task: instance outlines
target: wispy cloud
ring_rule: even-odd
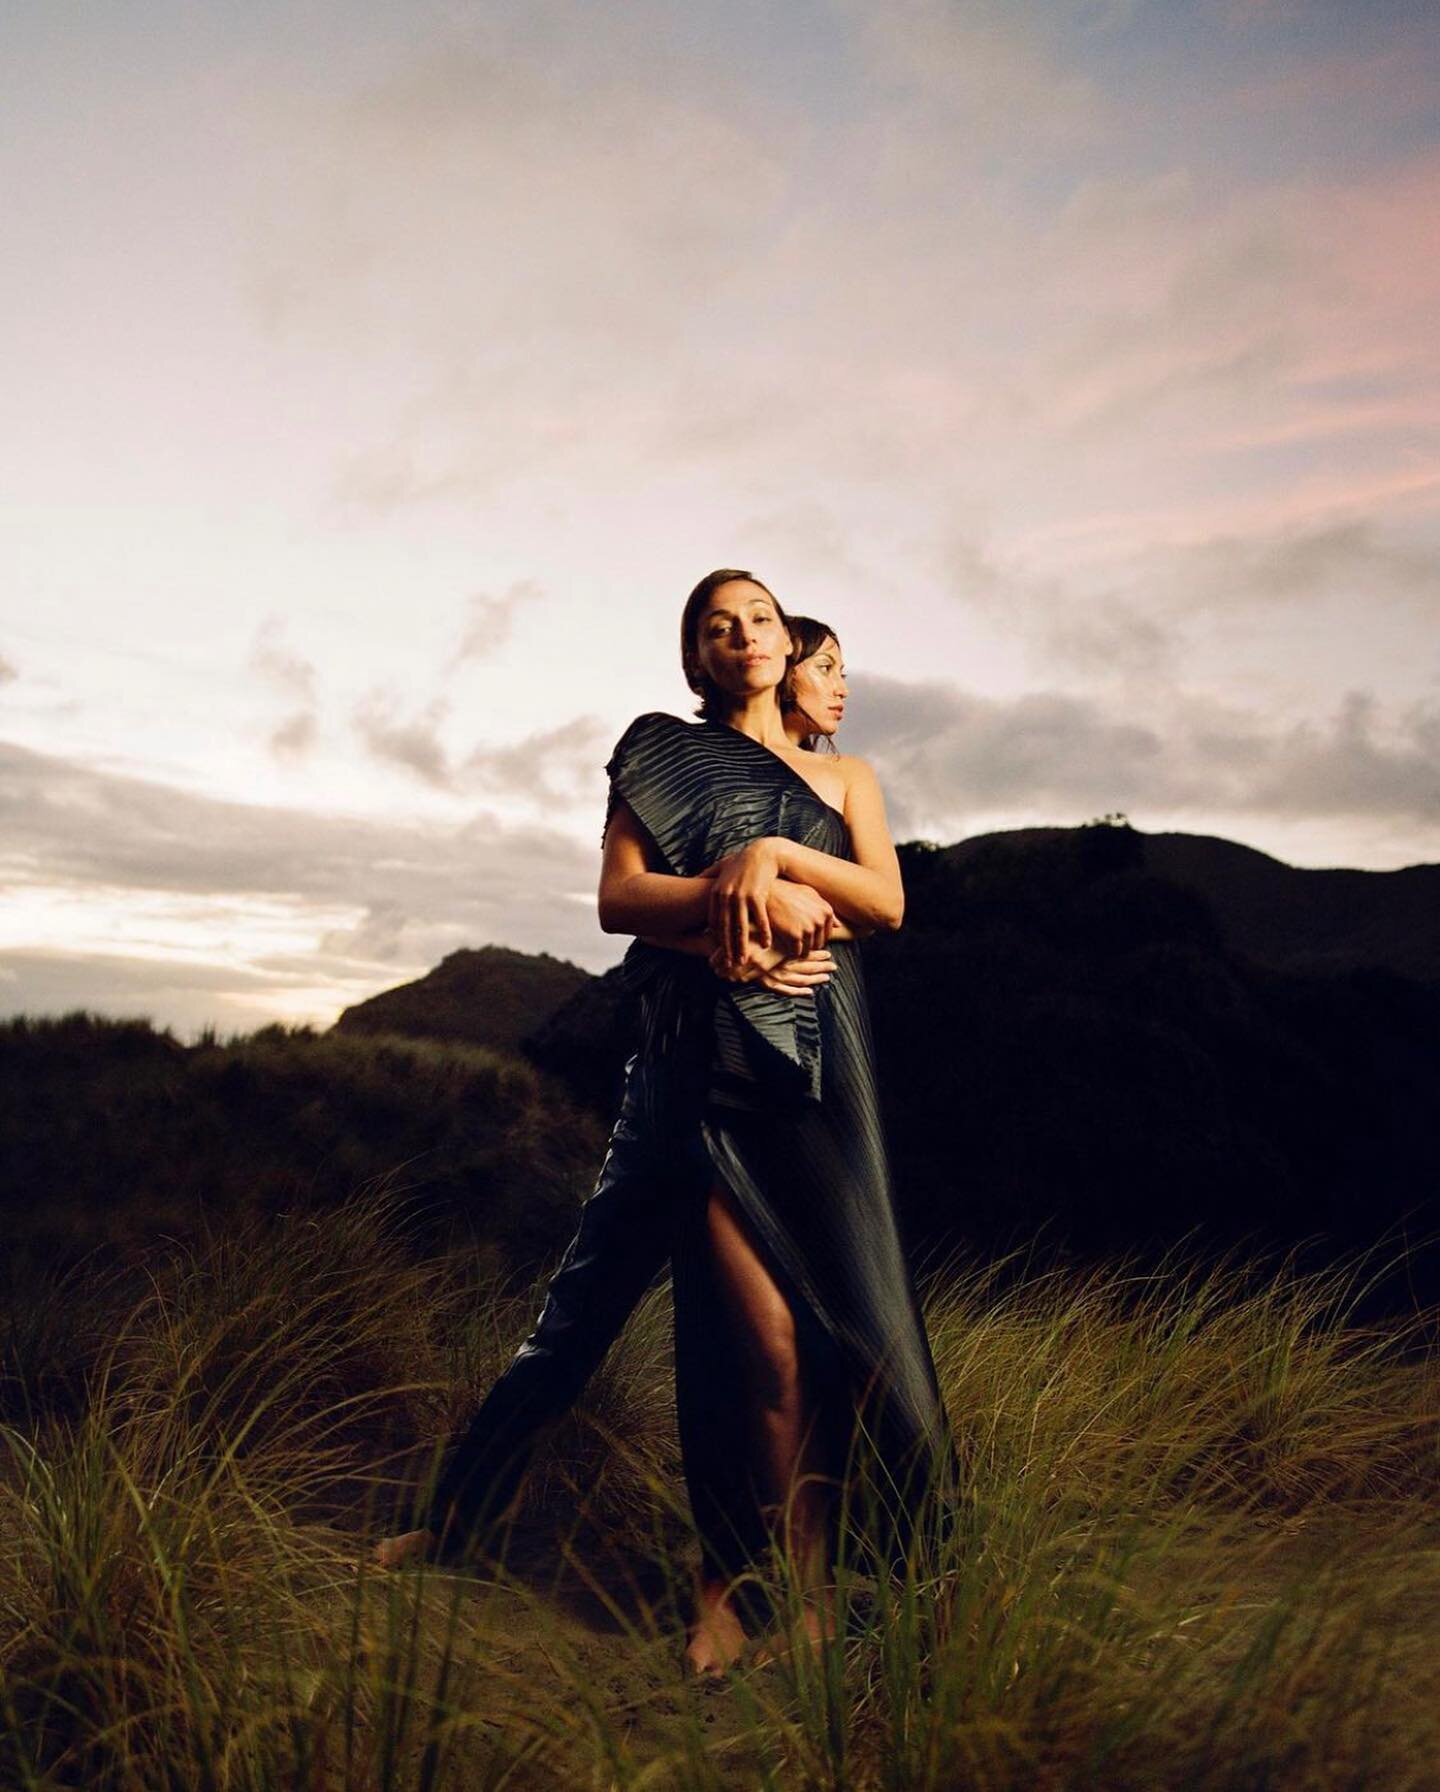
[[[313,704],[316,694],[316,670],[313,663],[287,646],[284,641],[284,624],[277,616],[266,617],[257,633],[252,646],[250,663],[270,684],[290,697]]]
[[[272,753],[282,761],[301,761],[314,747],[318,739],[317,674],[314,664],[284,644],[284,623],[277,617],[269,616],[258,629],[251,648],[250,665],[268,685],[297,706],[269,731],[268,740]]]
[[[536,826],[508,826],[483,810],[459,826],[378,821],[219,801],[0,743],[0,870],[10,891],[4,1002],[15,1011],[65,983],[64,967],[81,961],[105,976],[88,986],[96,1000],[149,989],[227,991],[227,1014],[254,1016],[256,990],[301,991],[315,1013],[424,970],[459,946],[493,941],[605,964],[616,954],[597,926],[592,903],[599,849]],[[117,936],[116,917],[151,911],[159,918],[152,929],[134,924],[131,952],[98,953],[94,939]],[[24,916],[32,911],[43,930],[27,939]],[[66,913],[73,915],[75,938],[64,941]]]
[[[393,691],[379,687],[366,692],[353,708],[352,724],[371,757],[410,773],[435,789],[448,790],[455,788],[447,752],[440,736],[440,727],[451,706],[448,699],[438,696],[425,705],[419,715],[406,719],[396,714],[399,700]]]
[[[397,715],[398,701],[393,691],[376,689],[356,706],[354,726],[372,757],[436,789],[486,800],[517,799],[539,813],[576,809],[576,805],[603,801],[603,766],[616,731],[595,716],[582,716],[501,745],[477,743],[458,755],[449,751],[442,734],[452,703],[444,696],[434,697],[408,720]]]
[[[614,69],[592,69],[577,105],[573,71],[551,53],[516,43],[503,54],[463,46],[416,56],[337,108],[292,117],[301,173],[273,195],[272,223],[257,254],[253,291],[271,329],[306,341],[322,330],[333,349],[371,354],[381,387],[396,390],[392,436],[360,444],[336,470],[343,499],[381,510],[408,502],[482,496],[519,479],[622,451],[669,409],[666,384],[703,292],[717,293],[736,280],[747,239],[757,255],[792,186],[786,164],[811,134],[801,119],[769,112],[734,79],[707,96],[693,69],[664,79],[665,49],[656,39]],[[396,381],[396,356],[409,372]]]
[[[539,810],[572,809],[587,801],[598,808],[603,802],[605,783],[603,768],[612,744],[613,730],[594,716],[583,716],[548,730],[541,730],[512,745],[500,747],[476,746],[463,761],[466,787],[528,798]]]
[[[872,758],[883,780],[896,830],[941,828],[948,840],[973,828],[979,815],[992,827],[1039,814],[1067,826],[1118,807],[1145,829],[1221,814],[1279,823],[1312,818],[1385,818],[1432,828],[1440,817],[1440,701],[1412,704],[1387,717],[1370,691],[1350,690],[1327,721],[1285,721],[1194,693],[1167,689],[1149,716],[1121,720],[1104,701],[1045,691],[1001,701],[938,682],[912,683],[862,676],[854,678],[853,725],[847,717],[847,746]]]
[[[961,531],[948,541],[941,565],[955,600],[1031,646],[1037,668],[1107,680],[1130,677],[1193,682],[1198,645],[1219,630],[1243,629],[1243,639],[1285,657],[1295,639],[1320,627],[1341,634],[1346,618],[1363,612],[1390,622],[1373,636],[1381,645],[1397,630],[1422,627],[1440,602],[1440,566],[1426,538],[1379,517],[1336,508],[1320,519],[1146,541],[1132,522],[1129,544],[1098,555],[1081,551],[1065,573],[1046,571],[1044,557],[1009,556]],[[1205,675],[1222,683],[1226,651],[1232,676],[1241,666],[1233,635],[1223,634],[1204,660]]]
[[[533,579],[516,580],[499,596],[482,592],[474,593],[468,600],[465,619],[459,642],[452,660],[452,667],[468,661],[488,659],[510,640],[518,611],[540,599],[542,594],[539,584]]]
[[[1433,617],[1440,594],[1440,565],[1429,551],[1390,536],[1374,518],[1355,517],[1299,528],[1287,528],[1250,537],[1224,535],[1177,546],[1166,553],[1167,564],[1148,569],[1166,607],[1188,611],[1317,603],[1338,594],[1358,601],[1414,604]]]

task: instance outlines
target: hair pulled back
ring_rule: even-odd
[[[699,622],[707,603],[717,587],[731,581],[742,580],[752,583],[766,593],[782,623],[789,631],[791,624],[780,603],[763,583],[749,570],[722,568],[708,573],[697,583],[686,600],[681,619],[681,655],[682,667],[688,686],[701,700],[694,713],[704,720],[722,720],[733,706],[734,698],[704,674],[699,661]],[[787,676],[794,657],[793,651],[787,658]]]
[[[835,630],[821,620],[804,616],[790,616],[788,626],[794,648],[779,690],[779,699],[782,712],[789,714],[799,707],[794,690],[794,674],[800,664],[820,651],[828,638],[840,644]],[[836,750],[832,741],[817,729],[806,734],[799,743],[805,750],[816,751],[821,740],[825,740],[827,750],[833,754]]]

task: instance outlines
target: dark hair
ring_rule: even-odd
[[[715,588],[725,583],[738,580],[747,581],[759,587],[771,601],[781,622],[789,629],[790,621],[779,602],[763,583],[747,570],[722,568],[710,572],[697,583],[686,600],[681,621],[681,661],[687,684],[701,699],[694,713],[703,720],[722,719],[733,705],[733,697],[705,675],[699,663],[699,620]],[[793,655],[793,644],[792,654],[787,657],[787,670]]]
[[[797,706],[794,690],[793,674],[799,665],[820,651],[827,639],[833,639],[839,646],[839,638],[834,629],[819,619],[802,616],[790,616],[788,623],[794,650],[779,688],[779,696],[782,712],[794,710]],[[830,751],[834,752],[833,742],[816,731],[805,736],[799,744],[806,750],[816,751],[818,740],[824,738]]]

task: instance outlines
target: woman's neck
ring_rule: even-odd
[[[816,732],[814,724],[797,706],[785,712],[783,725],[788,743],[793,748],[799,749],[804,747],[805,743]]]
[[[773,687],[738,700],[723,719],[725,723],[771,749],[792,747],[797,743],[788,735]]]

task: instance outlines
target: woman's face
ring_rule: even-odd
[[[821,734],[832,736],[839,727],[848,694],[839,644],[833,636],[827,636],[818,649],[795,666],[792,682],[803,724]]]
[[[729,695],[740,698],[777,686],[784,674],[792,644],[789,633],[767,591],[748,580],[730,580],[715,588],[698,620],[696,648],[701,670]]]

